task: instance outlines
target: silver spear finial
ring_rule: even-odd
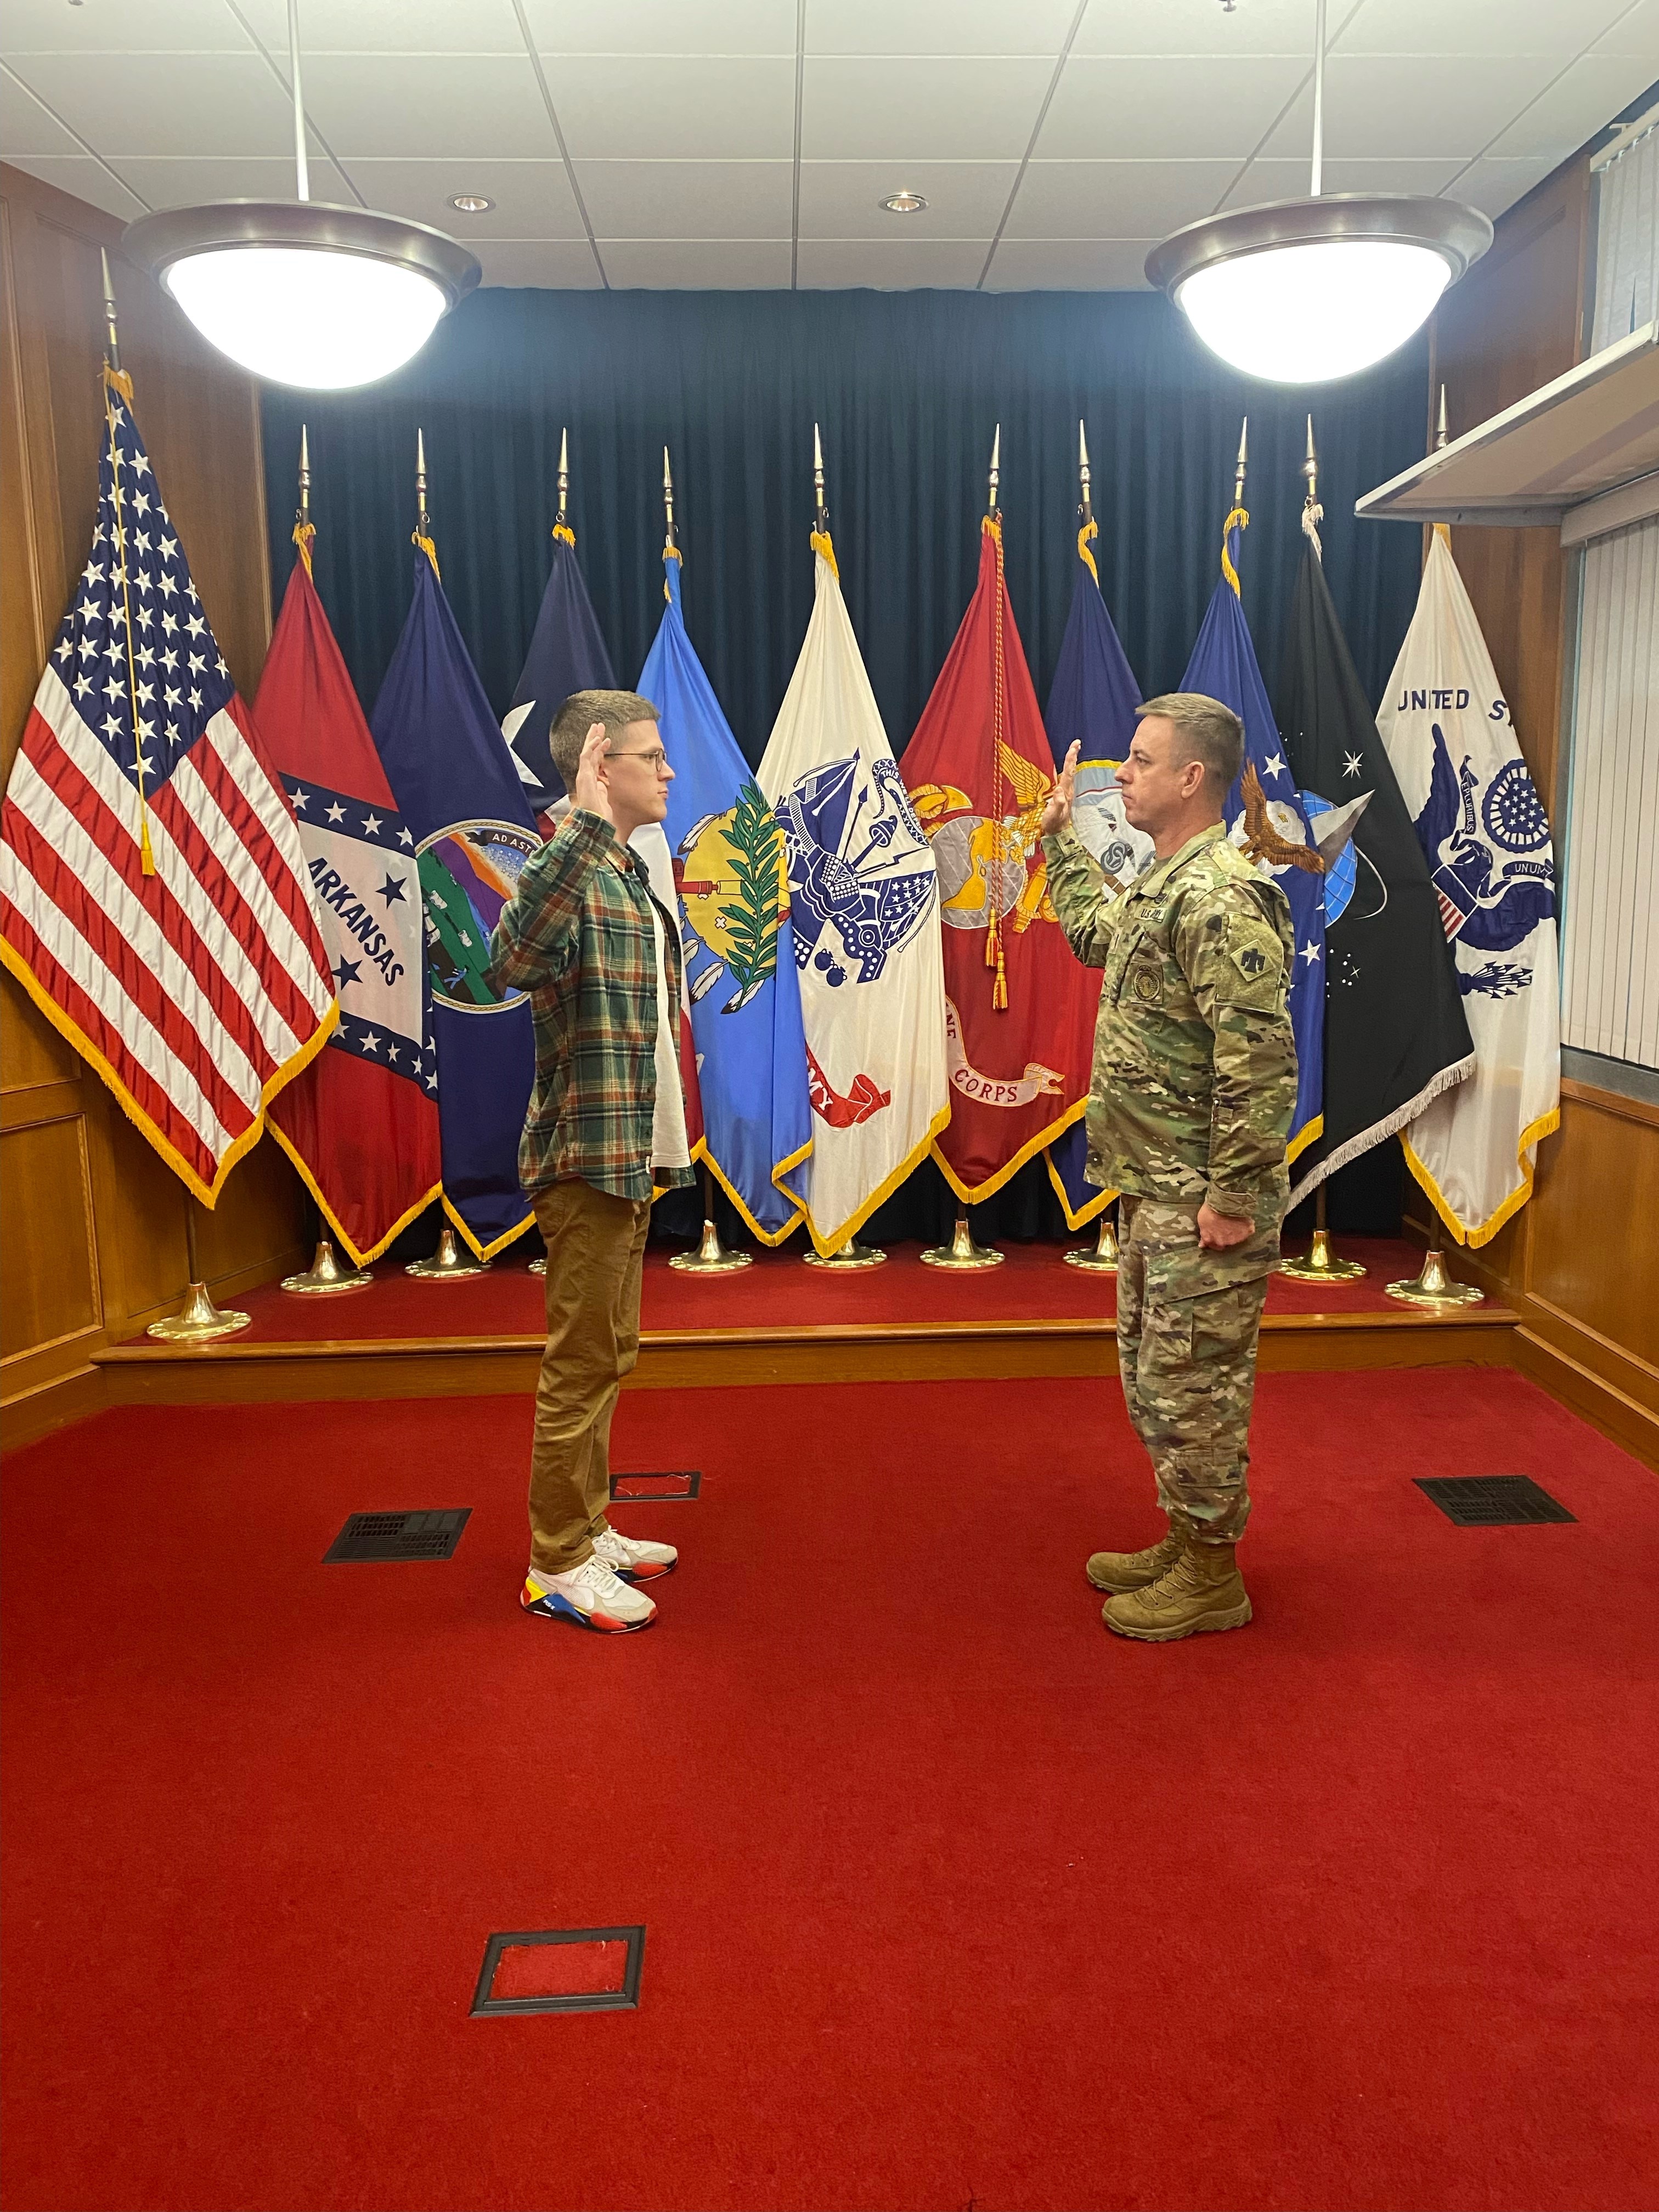
[[[1322,544],[1317,526],[1324,516],[1324,511],[1317,498],[1317,458],[1311,415],[1307,417],[1306,456],[1300,470],[1307,485],[1301,520],[1301,529],[1310,540],[1316,556],[1322,561]]]
[[[988,510],[994,515],[998,512],[998,496],[1000,480],[1000,422],[995,428],[988,477]]]

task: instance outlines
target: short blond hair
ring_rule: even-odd
[[[1242,770],[1245,733],[1241,718],[1222,702],[1204,694],[1178,692],[1160,696],[1142,703],[1135,709],[1138,719],[1155,717],[1169,720],[1176,732],[1177,766],[1196,760],[1203,765],[1212,793],[1222,798]]]
[[[631,691],[595,689],[578,691],[567,697],[554,717],[550,730],[550,750],[553,763],[568,791],[573,790],[586,733],[595,723],[602,725],[612,742],[630,723],[659,720],[659,708],[650,701]]]

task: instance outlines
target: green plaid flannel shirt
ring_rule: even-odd
[[[638,1200],[650,1199],[658,1012],[652,895],[644,866],[599,814],[574,809],[547,843],[528,860],[492,935],[489,974],[495,985],[524,990],[530,996],[536,1061],[535,1080],[519,1154],[521,1185],[530,1194],[561,1180],[580,1178],[616,1196]],[[678,925],[664,914],[666,963],[676,1012],[680,1001],[682,959]],[[659,1188],[690,1183],[692,1169],[661,1167]]]

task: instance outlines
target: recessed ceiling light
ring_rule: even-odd
[[[462,193],[451,197],[448,204],[454,210],[464,214],[475,215],[490,210],[495,204],[487,197]]]
[[[879,204],[884,210],[897,215],[912,215],[924,210],[929,204],[922,196],[905,189],[884,199]]]

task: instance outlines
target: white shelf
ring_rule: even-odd
[[[1358,500],[1355,512],[1363,518],[1491,526],[1558,525],[1571,536],[1593,535],[1593,529],[1573,529],[1573,514],[1659,471],[1659,321],[1650,322]],[[1587,514],[1581,520],[1596,528],[1615,526],[1613,504],[1609,501],[1605,521]],[[1618,506],[1644,505],[1644,494],[1623,497]],[[1659,480],[1650,488],[1659,505]]]

